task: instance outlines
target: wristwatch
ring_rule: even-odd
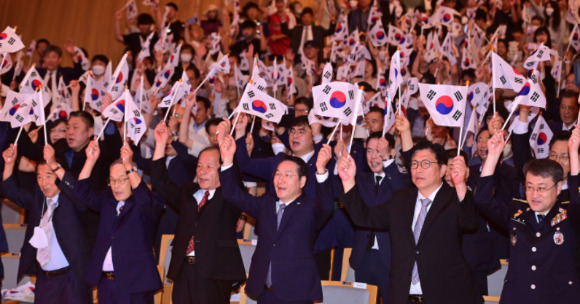
[[[134,167],[130,169],[131,170],[126,171],[127,176],[128,175],[133,172],[138,172],[137,168]]]

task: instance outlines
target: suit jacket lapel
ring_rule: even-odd
[[[304,195],[302,195],[284,209],[284,213],[281,220],[278,230],[278,235],[280,235],[286,225],[290,220],[295,211],[300,207],[304,198]]]
[[[449,186],[443,181],[443,185],[435,197],[434,201],[432,202],[432,206],[430,207],[424,222],[419,239],[417,243],[420,243],[429,227],[434,221],[438,214],[445,206],[449,200],[449,196],[452,194],[455,194],[455,192],[449,188]]]
[[[415,243],[413,231],[413,221],[415,209],[416,202],[418,193],[418,189],[414,189],[404,201],[403,205],[403,209],[404,211],[402,215],[404,218],[404,223],[409,223],[406,229],[408,229],[409,236],[411,239],[413,244],[414,243]]]

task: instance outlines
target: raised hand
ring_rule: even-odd
[[[195,105],[197,101],[196,100],[196,95],[193,93],[195,92],[192,92],[186,96],[185,101],[186,107],[186,111],[191,111],[191,110]]]
[[[408,120],[402,113],[398,113],[396,116],[395,126],[396,130],[400,132],[401,133],[410,132],[410,123]]]
[[[498,132],[490,138],[487,143],[489,156],[490,155],[491,155],[499,157],[503,152],[503,150],[505,146],[504,137],[502,132]]]
[[[323,174],[326,172],[326,168],[329,162],[332,158],[332,151],[331,147],[327,144],[323,144],[323,146],[319,151],[316,163],[317,173],[319,174]]]
[[[345,193],[354,187],[355,183],[356,170],[356,166],[355,162],[353,158],[345,155],[338,159],[338,174],[341,179],[343,183],[343,186]]]
[[[80,88],[81,88],[78,80],[71,80],[69,86],[72,92],[78,94],[80,92]]]
[[[100,154],[100,150],[99,143],[95,140],[90,141],[85,151],[87,159],[87,162],[91,162],[95,163],[98,159]]]
[[[342,157],[342,155],[346,155],[347,153],[347,148],[342,138],[340,138],[337,142],[334,149],[335,156],[338,158]]]
[[[167,126],[164,122],[160,122],[156,127],[154,131],[154,137],[156,145],[162,145],[164,148],[165,146],[170,134],[169,128]]]
[[[217,135],[217,140],[219,145],[221,146],[222,141],[225,140],[226,135],[228,135],[231,129],[231,125],[230,121],[226,118],[223,119],[223,120],[218,126],[216,131]]]
[[[573,153],[578,154],[578,150],[580,146],[580,125],[578,124],[577,123],[571,133],[571,136],[568,142],[569,152],[570,156]]]
[[[224,135],[221,141],[221,143],[218,139],[220,151],[223,166],[228,166],[232,164],[233,164],[234,157],[236,149],[236,144],[234,139],[231,135],[226,132],[225,137]],[[221,132],[220,130],[220,135],[222,135]]]
[[[11,145],[4,151],[2,155],[5,162],[5,164],[14,164],[17,157],[17,151],[14,145],[13,144],[9,144]]]
[[[245,143],[246,141],[246,148],[248,152],[248,153],[250,156],[252,152],[254,147],[254,142],[253,137],[251,133],[249,133],[246,138]]]
[[[388,159],[390,155],[389,155],[388,151],[389,145],[388,141],[383,137],[381,137],[378,142],[377,148],[382,159],[384,160]]]
[[[457,188],[457,185],[464,185],[467,179],[468,170],[466,165],[465,163],[465,159],[461,156],[456,156],[453,160],[453,164],[452,175],[451,177],[454,184]]]
[[[55,164],[56,166],[55,152],[54,148],[51,145],[47,144],[45,145],[44,146],[43,153],[44,159],[49,166],[50,168],[54,168]]]
[[[125,141],[120,151],[120,155],[124,166],[126,170],[129,170],[133,168],[133,152],[129,144]]]

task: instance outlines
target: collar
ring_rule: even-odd
[[[312,151],[300,157],[305,163],[308,163],[309,161],[313,156],[315,152],[315,150],[312,150]]]
[[[209,199],[210,201],[213,197],[216,191],[216,189],[211,190],[207,190],[203,189],[200,188],[196,193],[195,195],[200,195],[202,198],[205,191],[209,191],[208,201]]]
[[[568,126],[564,123],[562,123],[562,130],[567,130],[569,131],[573,129],[574,128],[574,124],[572,124],[569,126]]]
[[[60,192],[53,197],[46,197],[45,202],[46,200],[47,206],[48,204],[48,200],[51,199],[54,201],[55,201],[55,208],[58,207],[58,201],[60,193]]]
[[[429,195],[428,199],[432,200],[430,201],[433,202],[437,194],[442,187],[443,185],[443,181],[438,188]],[[422,192],[418,191],[418,198],[420,199],[424,199],[425,197],[420,193]]]

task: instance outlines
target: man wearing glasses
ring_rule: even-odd
[[[574,257],[578,244],[578,238],[580,231],[580,198],[578,194],[578,150],[580,142],[580,130],[576,129],[569,141],[570,176],[568,180],[571,188],[570,195],[572,202],[560,200],[564,176],[563,166],[551,159],[531,160],[524,166],[526,201],[514,199],[510,202],[498,198],[493,192],[494,171],[505,144],[502,132],[495,135],[488,142],[489,155],[481,173],[481,178],[478,182],[475,198],[478,210],[509,232],[510,246],[510,263],[501,297],[501,303],[576,303],[580,297],[580,283],[574,265]]]
[[[410,167],[412,181],[416,188],[411,188],[398,191],[385,203],[371,207],[365,204],[355,180],[357,170],[354,159],[343,156],[339,161],[338,170],[345,192],[341,200],[356,225],[389,230],[392,242],[392,259],[389,286],[388,303],[482,303],[481,297],[477,291],[468,266],[464,259],[461,248],[461,234],[477,230],[478,219],[472,197],[466,186],[467,167],[462,156],[454,158],[452,177],[455,189],[443,182],[447,167],[447,154],[442,146],[425,141],[419,143],[410,150],[411,158]]]

